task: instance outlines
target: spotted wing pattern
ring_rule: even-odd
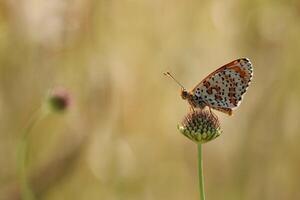
[[[249,59],[245,58],[241,58],[233,61],[223,66],[210,74],[194,88],[191,92],[198,100],[211,108],[230,114],[233,108],[237,107],[241,102],[243,95],[246,91],[251,81],[253,74],[253,68],[251,63]]]

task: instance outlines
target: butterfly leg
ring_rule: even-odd
[[[212,117],[216,120],[218,120],[217,116],[213,113],[210,107],[209,106],[209,111]]]
[[[230,117],[232,114],[232,109],[230,108],[213,108],[215,109],[229,115]]]
[[[194,113],[195,112],[195,108],[192,106],[190,106],[190,111]]]

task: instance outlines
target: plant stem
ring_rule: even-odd
[[[204,184],[203,167],[202,150],[202,144],[198,144],[198,168],[199,184],[200,200],[205,200],[205,195]]]
[[[29,121],[27,126],[26,126],[18,144],[17,149],[17,154],[18,152],[17,158],[18,170],[20,185],[21,194],[21,198],[24,200],[35,200],[35,196],[30,186],[30,178],[28,175],[27,167],[28,149],[28,139],[32,129],[47,113],[42,111],[45,111],[41,109],[38,109],[33,115]]]

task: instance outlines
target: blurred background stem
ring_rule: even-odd
[[[29,137],[32,130],[38,122],[42,120],[47,114],[48,112],[40,107],[32,116],[29,120],[26,127],[24,129],[17,147],[17,154],[18,152],[17,158],[19,182],[20,185],[21,197],[24,200],[35,200],[35,196],[33,190],[31,189],[29,176],[27,167],[29,144]]]
[[[202,144],[198,144],[198,168],[199,184],[200,200],[205,200],[204,181],[203,170],[203,166],[202,149]]]

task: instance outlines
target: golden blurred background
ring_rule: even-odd
[[[110,0],[50,0],[46,1],[30,0],[0,0],[0,200],[20,199],[20,190],[18,184],[16,148],[24,127],[30,117],[43,101],[49,88],[62,85],[71,93],[73,102],[67,113],[49,115],[34,128],[30,136],[29,163],[30,179],[37,199],[56,200],[70,199],[75,200],[112,200],[127,199],[131,200],[198,199],[196,145],[180,134],[176,127],[188,110],[188,104],[180,98],[178,86],[162,74],[169,69],[187,88],[191,88],[213,70],[239,57],[248,57],[254,65],[254,78],[242,103],[231,118],[217,111],[224,132],[218,139],[204,145],[204,168],[206,195],[208,200],[250,200],[254,199],[269,200],[300,199],[300,154],[300,105],[300,2],[295,0],[285,1],[264,0],[260,1],[217,0],[207,1],[189,0],[185,1],[131,0],[116,1]]]

